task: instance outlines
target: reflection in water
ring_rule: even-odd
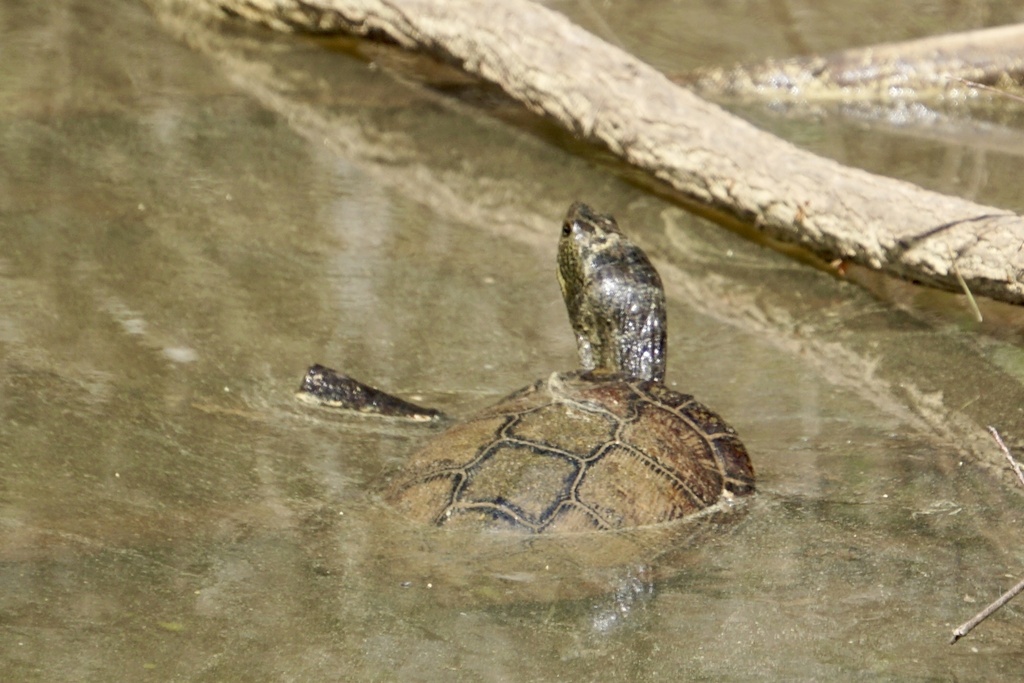
[[[1,80],[0,195],[0,675],[3,680],[138,679],[564,680],[787,679],[996,679],[1017,674],[1021,629],[1014,611],[999,615],[954,649],[945,644],[953,627],[1015,581],[1020,501],[977,467],[987,442],[967,439],[987,419],[1011,439],[1019,423],[1020,388],[1016,348],[973,333],[947,299],[928,300],[933,321],[899,311],[847,285],[686,215],[555,147],[365,64],[291,38],[193,32],[196,53],[174,43],[139,5],[67,2],[0,8],[8,65]],[[346,418],[298,404],[291,397],[305,367],[317,360],[339,365],[394,391],[465,413],[542,375],[575,365],[573,345],[551,266],[559,215],[574,198],[588,198],[617,215],[657,257],[670,297],[670,382],[734,419],[756,461],[763,489],[739,523],[698,538],[581,537],[544,543],[528,538],[458,537],[406,525],[379,503],[380,486],[431,429]],[[863,139],[846,152],[872,155]]]

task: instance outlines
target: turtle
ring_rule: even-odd
[[[665,387],[667,334],[664,290],[659,275],[644,251],[624,234],[614,218],[575,201],[565,215],[557,248],[557,275],[577,345],[580,368],[544,377],[448,428],[415,453],[385,488],[384,500],[407,518],[440,527],[506,529],[537,533],[625,529],[655,525],[694,516],[755,492],[754,471],[747,451],[732,427],[693,397]],[[308,370],[299,392],[318,401],[370,413],[432,421],[441,413],[404,401],[317,364]]]

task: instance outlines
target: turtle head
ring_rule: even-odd
[[[570,207],[563,223],[558,250],[558,278],[576,339],[581,364],[584,369],[618,374],[639,379],[663,381],[665,372],[666,334],[665,299],[660,277],[643,251],[623,234],[612,216],[596,213],[587,205],[577,202]]]

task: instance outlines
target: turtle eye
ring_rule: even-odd
[[[570,235],[572,229],[571,222],[567,221],[563,223],[561,232],[563,237],[566,237]]]

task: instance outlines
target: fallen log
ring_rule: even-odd
[[[244,18],[281,30],[327,33],[341,32],[388,39],[408,48],[428,52],[496,85],[531,110],[552,119],[581,138],[597,143],[673,188],[681,198],[753,226],[769,238],[801,246],[824,259],[855,263],[899,277],[954,291],[967,287],[975,294],[1018,304],[1024,303],[1024,221],[1016,213],[921,189],[909,183],[871,174],[812,154],[759,130],[671,82],[664,74],[582,29],[558,13],[525,0],[297,0],[188,0],[187,4]]]

